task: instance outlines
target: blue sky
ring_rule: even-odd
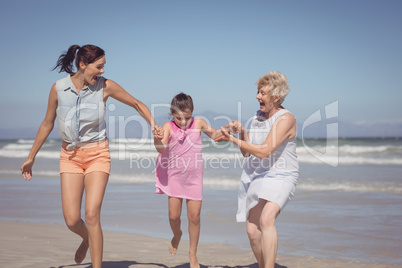
[[[207,110],[220,114],[237,115],[240,101],[243,117],[251,116],[258,108],[255,83],[260,76],[272,70],[282,71],[288,78],[291,90],[283,106],[294,112],[300,124],[318,110],[323,111],[328,104],[338,101],[338,121],[356,125],[375,124],[382,122],[401,125],[402,121],[402,87],[400,79],[402,72],[402,16],[402,1],[252,1],[220,0],[208,1],[65,1],[43,0],[39,1],[0,0],[0,74],[1,78],[0,121],[2,129],[38,127],[44,117],[50,88],[53,83],[66,75],[51,70],[60,54],[72,44],[96,44],[106,51],[105,77],[114,80],[147,105],[169,103],[173,96],[182,91],[192,96],[195,102],[195,113],[200,115]],[[127,116],[136,113],[113,100],[108,101],[116,105],[115,113]]]

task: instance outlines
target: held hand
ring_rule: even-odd
[[[235,133],[239,133],[241,132],[243,127],[241,123],[239,121],[235,120],[233,120],[230,124],[229,122],[230,132]]]
[[[215,142],[230,141],[231,141],[233,136],[224,128],[222,126],[221,128],[217,133],[214,139]]]
[[[32,176],[32,167],[34,163],[34,160],[28,160],[24,162],[21,167],[22,176],[23,176],[25,180],[31,180]]]
[[[217,130],[212,134],[211,139],[213,139],[214,142],[218,142],[222,141],[222,138],[224,135],[220,129]]]
[[[234,133],[238,133],[242,132],[242,131],[244,128],[240,122],[236,120],[233,120],[233,121],[229,123],[225,126],[223,128],[228,132]]]
[[[157,125],[156,125],[152,127],[152,132],[155,137],[155,138],[160,139],[162,139],[164,136],[164,132],[163,128],[162,128]]]

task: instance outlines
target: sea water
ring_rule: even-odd
[[[401,265],[402,237],[402,139],[391,139],[356,138],[332,140],[298,140],[297,154],[300,165],[300,177],[296,194],[278,218],[277,227],[279,242],[279,254],[345,259],[355,261]],[[128,233],[135,233],[170,239],[171,233],[168,225],[166,197],[154,194],[154,168],[157,155],[151,139],[109,140],[112,160],[112,171],[102,210],[102,222],[104,230]],[[0,145],[0,220],[37,222],[63,224],[60,201],[59,170],[60,140],[48,140],[37,155],[33,171],[33,180],[27,183],[22,179],[19,168],[26,158],[34,140],[1,140]],[[237,189],[244,160],[237,147],[227,143],[215,143],[203,139],[204,195],[201,219],[202,223],[200,242],[221,242],[245,249],[249,248],[244,223],[235,223],[237,204]],[[183,225],[187,224],[183,208]]]

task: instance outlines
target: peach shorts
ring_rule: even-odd
[[[83,146],[77,147],[70,151],[66,150],[66,148],[69,144],[63,141],[62,147],[60,155],[60,173],[77,173],[85,175],[91,172],[98,171],[104,172],[110,174],[110,155],[108,143],[107,139],[95,142],[87,143]]]

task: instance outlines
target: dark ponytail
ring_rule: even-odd
[[[92,63],[101,57],[105,55],[104,50],[96,46],[92,45],[84,45],[82,48],[78,45],[73,45],[69,47],[68,51],[60,55],[57,61],[56,66],[51,70],[59,69],[58,72],[66,72],[73,75],[73,64],[75,59],[75,65],[78,71],[80,62],[82,62],[86,65]]]
[[[70,74],[74,73],[73,72],[73,64],[77,50],[81,49],[79,45],[73,45],[69,47],[68,51],[60,55],[57,61],[56,66],[51,70],[59,69],[59,72],[66,72]]]

